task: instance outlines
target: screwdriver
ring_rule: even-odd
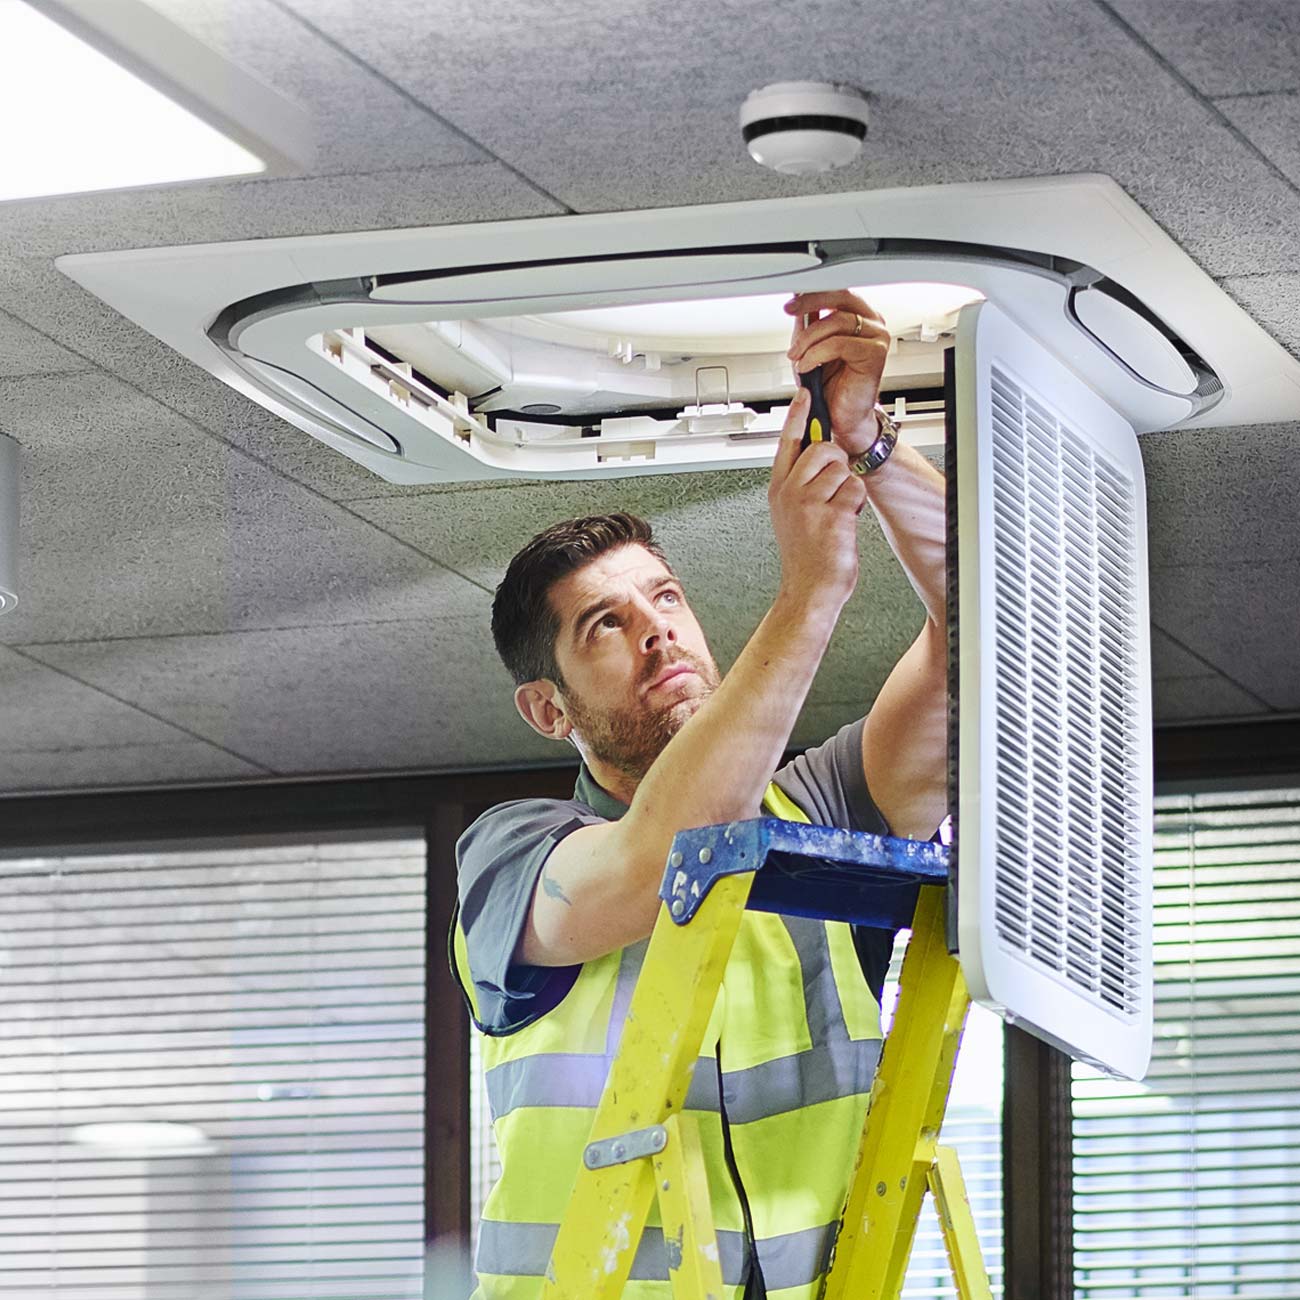
[[[810,392],[810,404],[808,421],[804,432],[801,447],[806,448],[813,442],[832,441],[832,427],[823,384],[823,366],[819,365],[809,371],[798,375],[799,383]],[[814,318],[805,313],[801,319],[806,329]]]

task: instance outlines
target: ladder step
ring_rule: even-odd
[[[920,885],[947,884],[951,850],[941,844],[803,824],[772,818],[760,818],[678,832],[660,893],[676,923],[686,924],[715,881],[725,874],[756,870],[747,905],[749,909],[896,929],[911,924]]]

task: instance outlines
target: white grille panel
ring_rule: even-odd
[[[1139,486],[1127,472],[1002,367],[994,364],[991,377],[995,695],[994,780],[990,809],[996,823],[994,906],[999,943],[1067,984],[1102,1010],[1136,1016],[1142,991],[1143,832],[1138,807],[1143,756],[1135,683],[1144,631],[1136,522]]]

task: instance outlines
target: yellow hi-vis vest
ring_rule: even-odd
[[[761,1268],[769,1300],[814,1300],[845,1200],[881,1046],[880,1009],[861,971],[848,924],[745,911],[684,1106],[698,1118],[727,1300],[739,1300],[752,1252]],[[543,1275],[583,1154],[648,941],[643,941],[584,964],[574,985],[558,1006],[513,1034],[481,1038],[486,1084],[502,1172],[484,1207],[475,1266],[479,1284],[471,1300],[534,1300],[540,1293]],[[668,1300],[672,1293],[657,1207],[653,1208],[624,1293],[624,1300]],[[457,923],[453,943],[455,971],[478,1020],[463,933]],[[782,791],[770,784],[763,809],[787,820],[810,821]]]

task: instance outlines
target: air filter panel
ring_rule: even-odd
[[[1069,369],[992,304],[963,309],[957,341],[957,522],[960,659],[958,910],[961,959],[973,996],[1050,1041],[1117,1073],[1140,1078],[1149,1060],[1151,1032],[1151,792],[1149,631],[1143,469],[1133,428]]]

